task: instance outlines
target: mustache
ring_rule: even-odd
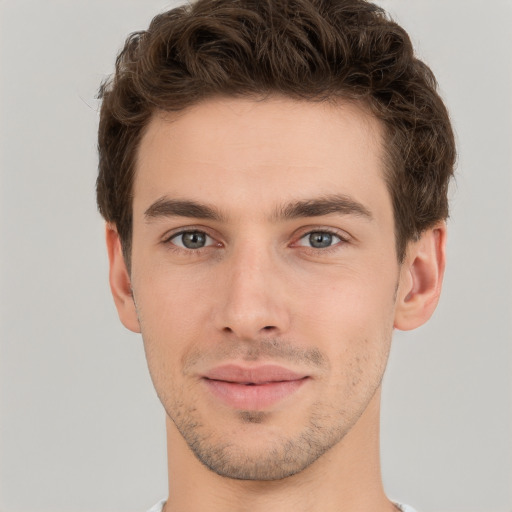
[[[183,367],[184,373],[188,373],[199,364],[210,364],[230,360],[238,360],[250,362],[262,360],[280,361],[300,365],[312,366],[324,371],[328,366],[328,359],[318,348],[303,348],[292,342],[275,338],[260,340],[226,340],[208,350],[196,350],[191,352],[186,356]]]

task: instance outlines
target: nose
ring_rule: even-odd
[[[283,268],[279,263],[279,258],[272,254],[272,251],[261,247],[256,248],[252,245],[234,251],[222,264],[222,274],[219,281],[215,313],[215,327],[225,333],[233,334],[237,339],[251,340],[266,336],[270,337],[281,335],[289,329],[290,323],[289,301],[286,297],[286,291]]]

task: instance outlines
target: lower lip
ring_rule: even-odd
[[[212,394],[229,406],[236,409],[253,411],[258,410],[264,410],[286,398],[292,395],[306,382],[307,378],[303,378],[297,380],[273,382],[254,385],[248,385],[223,381],[207,379],[203,379]]]

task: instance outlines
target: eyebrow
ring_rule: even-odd
[[[161,197],[145,210],[144,216],[147,220],[165,217],[175,217],[173,216],[205,219],[221,221],[225,218],[220,212],[213,208],[204,204],[195,201],[172,199],[165,197]]]
[[[275,211],[273,217],[277,219],[290,219],[321,216],[333,214],[352,215],[365,218],[372,221],[373,217],[369,209],[359,202],[346,195],[335,194],[309,200],[300,200],[283,206]]]
[[[374,219],[369,209],[359,202],[345,195],[334,194],[311,199],[294,201],[276,208],[271,217],[273,221],[322,216],[332,214],[353,215],[370,220]],[[191,200],[170,199],[164,196],[156,201],[144,211],[144,217],[148,220],[167,217],[182,217],[212,220],[223,222],[226,217],[218,210],[213,207]]]

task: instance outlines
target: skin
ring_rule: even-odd
[[[439,296],[444,268],[445,226],[441,222],[408,246],[406,258],[400,266],[396,256],[392,204],[383,175],[382,125],[360,106],[352,103],[314,103],[275,97],[264,100],[222,98],[210,99],[176,116],[154,115],[140,144],[133,193],[133,245],[130,275],[125,264],[115,226],[107,226],[111,287],[122,323],[131,330],[142,333],[149,369],[156,390],[166,412],[169,459],[169,498],[165,511],[357,511],[394,510],[382,488],[379,464],[379,419],[380,387],[389,352],[393,329],[412,329],[424,323],[434,311]],[[278,364],[307,377],[298,390],[268,406],[247,411],[220,401],[205,384],[204,373],[226,363],[241,365]],[[190,240],[200,244],[187,247]]]

